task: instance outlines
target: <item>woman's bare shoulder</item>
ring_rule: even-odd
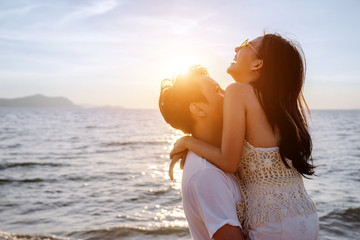
[[[231,98],[239,100],[243,103],[251,104],[257,101],[257,98],[255,93],[254,88],[251,84],[243,83],[236,83],[238,82],[230,84],[226,89],[225,94],[225,95]]]
[[[231,83],[231,84],[227,86],[226,91],[238,91],[245,92],[250,91],[252,90],[253,92],[253,87],[252,85],[247,83],[243,83],[235,82],[236,83]]]

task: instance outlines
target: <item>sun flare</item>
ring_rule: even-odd
[[[177,57],[176,59],[170,60],[167,67],[166,68],[167,72],[172,76],[176,76],[177,75],[186,73],[191,66],[198,64],[200,64],[199,62],[195,62],[194,59],[194,57]]]

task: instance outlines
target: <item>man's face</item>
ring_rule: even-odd
[[[212,128],[217,129],[222,133],[223,108],[224,90],[220,87],[218,83],[208,76],[202,76],[197,79],[198,83],[199,82],[201,89],[202,92],[206,98],[208,102],[206,103],[207,119],[211,126],[208,127]]]

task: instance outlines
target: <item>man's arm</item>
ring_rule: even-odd
[[[217,240],[221,239],[238,240],[236,239],[244,240],[244,239],[240,224],[236,214],[236,203],[239,199],[235,200],[233,194],[234,189],[232,187],[225,173],[215,168],[208,168],[195,174],[188,183],[188,188],[191,193],[191,199],[193,210],[204,223],[209,233],[209,237]]]
[[[238,226],[234,226],[227,224],[225,225],[216,231],[217,232],[213,235],[213,239],[218,240],[244,240],[243,234],[241,230]]]

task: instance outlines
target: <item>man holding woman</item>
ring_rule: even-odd
[[[312,146],[306,120],[306,112],[307,106],[302,93],[305,74],[304,60],[301,48],[292,42],[276,34],[266,34],[250,42],[246,41],[240,46],[235,49],[236,54],[233,62],[227,71],[237,83],[232,84],[226,89],[223,106],[221,144],[217,145],[192,136],[187,136],[178,140],[171,153],[171,158],[175,161],[181,157],[185,151],[189,150],[205,159],[226,173],[236,173],[242,200],[237,203],[237,212],[247,239],[316,239],[318,234],[318,218],[314,204],[306,193],[303,182],[302,177],[314,174],[314,166],[311,161]]]

